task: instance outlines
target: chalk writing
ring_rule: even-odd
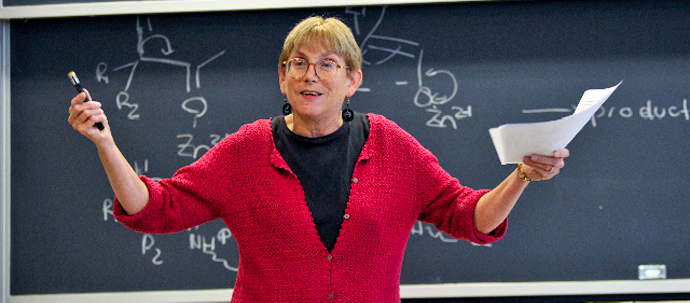
[[[377,14],[374,7],[365,7],[357,8],[349,7],[345,9],[345,13],[353,16],[353,33],[361,40],[359,44],[362,51],[363,65],[380,65],[392,59],[397,56],[414,59],[419,43],[410,40],[377,34],[376,32],[384,19],[386,8],[385,6],[380,8],[380,12]],[[365,87],[364,83],[358,88],[358,92],[370,92],[371,88]],[[371,19],[374,23],[370,30],[365,31],[365,21],[370,21]],[[407,81],[398,81],[395,85],[403,85],[402,83]]]
[[[221,228],[216,235],[208,238],[204,235],[193,233],[190,228],[189,241],[190,250],[201,250],[203,254],[210,255],[213,262],[221,263],[226,269],[237,272],[238,271],[238,267],[230,265],[227,259],[219,258],[216,249],[216,239],[220,245],[228,245],[228,240],[232,238],[232,234],[228,228]]]
[[[423,223],[418,220],[413,227],[411,231],[411,235],[417,235],[422,236],[426,234],[431,237],[439,240],[446,243],[455,243],[459,241],[459,240],[453,238],[448,236],[442,232],[437,230],[434,226],[427,223]]]
[[[178,134],[177,137],[178,139],[182,139],[183,143],[177,145],[178,149],[177,155],[181,157],[189,157],[195,159],[199,157],[204,153],[217,144],[223,137],[217,134],[212,134],[209,136],[210,140],[210,145],[202,144],[196,145],[192,144],[194,137],[192,134]],[[229,134],[225,133],[226,138]]]
[[[202,97],[193,97],[183,101],[181,106],[186,112],[194,114],[194,117],[193,128],[196,128],[197,122],[197,118],[199,118],[203,116],[206,112],[208,107],[206,100]],[[188,103],[195,101],[197,101],[196,104],[201,104],[200,109],[195,109],[192,105],[188,105]]]
[[[135,27],[137,37],[136,52],[138,56],[132,61],[112,68],[105,62],[99,62],[96,67],[96,80],[110,85],[111,74],[127,70],[126,84],[116,95],[115,100],[118,110],[125,111],[128,120],[138,120],[142,118],[142,103],[133,99],[130,92],[137,69],[144,63],[160,64],[179,68],[185,80],[181,88],[187,93],[192,93],[193,88],[198,90],[202,88],[201,75],[203,68],[225,54],[224,50],[216,53],[197,65],[187,61],[174,59],[170,56],[176,52],[171,41],[167,36],[155,33],[150,18],[146,18],[144,22],[137,15]],[[189,238],[191,250],[201,250],[204,255],[210,255],[213,262],[221,263],[226,268],[233,271],[237,271],[237,267],[231,266],[227,260],[218,256],[217,245],[226,245],[233,236],[228,229],[224,227],[213,237],[192,233]],[[177,145],[178,149],[177,154],[181,157],[198,158],[225,137],[217,134],[211,134],[208,141],[203,144],[194,143],[194,135],[190,133],[182,133],[175,137],[183,141]],[[209,104],[206,98],[199,94],[185,97],[179,106],[184,112],[192,115],[191,129],[197,128],[198,122],[209,110]],[[156,240],[153,235],[143,234],[141,242],[142,255],[150,257],[152,264],[158,266],[163,264],[163,251],[156,244]],[[143,162],[135,161],[133,167],[137,175],[141,176],[145,174],[156,182],[162,178],[149,176],[149,162],[147,158]],[[104,221],[108,221],[111,216],[115,222],[113,212],[113,199],[104,199],[101,208]],[[157,41],[162,47],[154,49],[147,47],[153,41]]]
[[[411,231],[410,236],[422,236],[426,235],[432,238],[437,239],[445,243],[455,243],[460,242],[459,240],[451,237],[444,233],[440,231],[434,226],[431,224],[416,221]],[[470,242],[472,246],[485,247],[492,247],[492,244],[478,244]]]
[[[181,68],[186,80],[184,84],[187,93],[191,92],[192,73],[193,63],[167,58],[169,56],[175,52],[169,38],[160,34],[146,34],[154,31],[149,17],[146,20],[146,27],[142,26],[138,15],[136,21],[137,44],[136,48],[138,56],[134,61],[118,66],[112,69],[113,72],[129,69],[129,75],[124,89],[118,93],[115,99],[118,110],[128,109],[127,118],[130,120],[138,120],[142,115],[138,112],[140,104],[131,100],[129,92],[136,70],[140,63],[147,62],[168,65]],[[194,114],[193,125],[194,129],[197,124],[197,119],[201,117],[206,113],[207,107],[207,103],[203,96],[197,96],[185,99],[182,103],[182,110]],[[221,56],[225,54],[224,50],[213,55],[208,59],[199,64],[194,67],[194,84],[197,89],[201,88],[200,71],[204,67]],[[102,82],[109,83],[108,66],[106,62],[99,62],[96,68],[97,81]],[[160,54],[149,55],[146,51],[146,44],[153,40],[163,42],[164,47],[159,49]],[[187,104],[196,100],[197,106]],[[148,32],[144,31],[148,28]]]
[[[426,126],[440,128],[446,128],[449,124],[453,129],[457,129],[456,120],[460,120],[472,117],[472,106],[468,105],[464,108],[460,106],[451,106],[451,110],[456,112],[453,114],[444,114],[441,106],[446,104],[452,100],[456,95],[459,89],[458,82],[454,74],[447,70],[436,70],[431,68],[422,74],[422,63],[424,51],[422,48],[419,55],[417,67],[418,89],[413,99],[416,107],[425,108],[426,112],[432,113],[432,117],[426,122]],[[426,77],[430,78],[436,76],[441,76],[440,80],[445,79],[446,84],[441,86],[445,90],[447,94],[442,94],[438,91],[434,91],[425,82]]]
[[[598,122],[605,119],[621,118],[626,119],[637,117],[647,121],[661,120],[665,118],[672,119],[684,119],[690,122],[690,112],[687,99],[683,99],[678,105],[664,106],[655,105],[652,100],[645,101],[645,104],[638,107],[633,107],[629,106],[619,107],[614,106],[606,107],[606,104],[602,105],[591,118],[591,126],[596,127]],[[574,111],[576,105],[571,105],[572,109],[564,108],[551,108],[529,109],[523,109],[522,113],[527,114],[554,113],[555,112],[570,113]]]
[[[146,158],[143,162],[143,166],[139,165],[138,161],[134,161],[133,166],[135,173],[139,176],[148,175],[146,176],[155,181],[159,181],[163,178],[152,176],[149,172],[149,162]]]
[[[114,221],[117,222],[117,221],[114,216],[113,211],[113,203],[114,203],[112,199],[107,198],[103,200],[103,201],[101,210],[103,214],[103,219],[104,221],[108,221],[109,216],[112,216]]]
[[[463,106],[449,105],[451,114],[446,114],[447,108],[442,106],[450,102],[456,95],[459,89],[458,82],[454,74],[448,70],[431,68],[422,73],[422,62],[424,51],[417,42],[406,39],[384,35],[377,32],[385,17],[387,7],[383,6],[379,14],[371,13],[371,8],[364,7],[356,9],[351,7],[347,8],[345,12],[353,16],[353,33],[358,37],[364,36],[360,44],[362,50],[363,64],[368,65],[381,65],[396,57],[403,57],[403,59],[417,59],[417,80],[418,88],[413,99],[416,106],[431,114],[425,125],[430,127],[441,128],[451,127],[457,129],[457,121],[472,117],[472,105]],[[375,23],[368,32],[364,33],[362,24],[366,18],[375,19]],[[393,82],[398,86],[408,86],[409,81],[398,80]],[[430,80],[434,78],[435,88],[425,82]],[[359,91],[369,92],[371,88],[363,88]]]
[[[154,250],[154,254],[151,260],[154,265],[159,265],[163,264],[163,260],[160,259],[162,252],[159,248],[154,248],[153,245],[155,244],[155,240],[153,236],[149,234],[144,234],[142,237],[142,245],[141,243],[142,251],[142,255],[146,255],[148,251],[152,249]]]
[[[396,56],[403,56],[409,58],[415,58],[415,54],[407,50],[403,50],[403,48],[411,46],[416,48],[419,43],[405,39],[375,34],[385,16],[386,8],[384,5],[378,17],[372,16],[376,19],[375,24],[370,31],[366,33],[363,40],[359,43],[362,50],[363,64],[370,65],[372,64],[377,65],[383,64]],[[358,37],[362,33],[360,24],[364,18],[362,17],[367,17],[367,7],[356,9],[350,7],[344,12],[353,15],[354,20],[353,31]],[[367,58],[374,58],[374,52],[378,58],[373,62]],[[369,8],[370,12],[373,8]]]

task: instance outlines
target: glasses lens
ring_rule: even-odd
[[[337,70],[337,64],[333,61],[329,59],[325,59],[320,61],[317,63],[318,74],[320,78],[324,79],[328,79],[330,80],[335,74]]]
[[[305,75],[307,68],[308,70],[308,64],[305,60],[298,58],[296,58],[289,61],[288,60],[287,69],[288,75],[289,75],[295,78],[300,78]]]

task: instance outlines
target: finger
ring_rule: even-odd
[[[83,103],[85,99],[86,95],[85,93],[78,93],[71,101],[71,107],[77,104]]]
[[[87,98],[86,100],[92,101],[94,99],[92,98],[91,97],[89,91],[87,89],[83,89],[85,94]]]
[[[553,157],[561,158],[565,158],[569,157],[570,153],[568,149],[563,149],[561,150],[556,151],[553,153]]]
[[[569,150],[563,149],[554,152],[552,156],[538,155],[527,156],[523,157],[523,163],[529,171],[529,177],[533,180],[537,181],[544,180],[548,180],[559,174],[561,169],[565,166],[564,158],[568,157],[570,155]]]
[[[563,157],[550,156],[540,155],[533,155],[529,157],[529,160],[541,167],[547,170],[551,170],[551,167],[556,167],[560,168],[564,167],[565,163],[564,162]],[[568,152],[558,153],[560,155]]]
[[[107,120],[99,102],[87,102],[83,103],[76,104],[72,107],[68,121],[75,130],[82,130],[87,129],[93,127],[96,122],[100,122],[102,123]]]
[[[528,166],[532,168],[537,169],[543,172],[548,172],[552,170],[556,165],[556,161],[550,161],[550,157],[541,156],[537,155],[534,155],[529,157],[523,157],[523,163]]]
[[[79,96],[75,97],[72,101],[73,104],[71,105],[69,110],[70,116],[70,120],[80,115],[83,111],[90,110],[96,110],[101,108],[101,103],[97,102],[84,102],[85,94],[80,94]]]
[[[529,177],[535,181],[548,180],[559,174],[562,166],[552,166],[550,165],[532,161],[529,156],[524,158],[523,167],[527,168],[525,170],[529,170]]]
[[[101,123],[102,125],[107,126],[107,120],[104,115],[93,115],[88,118],[83,124],[87,127],[87,131],[92,131],[96,133],[101,133],[101,130],[97,127],[96,126],[97,123]]]
[[[80,105],[84,103],[86,95],[83,93],[79,93],[71,100],[69,110],[70,116],[68,120],[71,125],[73,119],[80,114],[81,110],[82,110],[80,106]]]
[[[84,115],[77,118],[79,122],[72,124],[74,129],[93,140],[98,137],[101,137],[104,133],[94,125],[97,123],[101,123],[107,128],[108,126],[107,119],[104,114],[97,114],[95,115]]]
[[[85,116],[86,120],[95,120],[93,121],[99,120],[96,122],[101,122],[101,121],[105,115],[104,111],[101,109],[100,104],[95,104],[88,106],[90,107],[86,109],[81,113]],[[94,106],[97,105],[99,106]]]

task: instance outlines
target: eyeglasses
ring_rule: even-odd
[[[315,63],[311,63],[304,59],[300,58],[295,58],[288,60],[284,61],[283,64],[286,65],[286,71],[287,75],[292,77],[296,79],[299,79],[305,76],[310,66],[313,65],[315,66],[315,72],[318,77],[323,80],[331,80],[335,75],[340,68],[349,68],[346,66],[342,66],[330,59],[323,59]]]

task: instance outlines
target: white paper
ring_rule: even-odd
[[[491,128],[489,132],[502,165],[521,163],[524,156],[529,156],[535,154],[552,155],[554,151],[564,149],[587,123],[594,114],[623,81],[615,86],[604,89],[592,89],[585,91],[575,111],[572,115],[556,120],[544,122],[532,123],[505,124],[495,128]]]

